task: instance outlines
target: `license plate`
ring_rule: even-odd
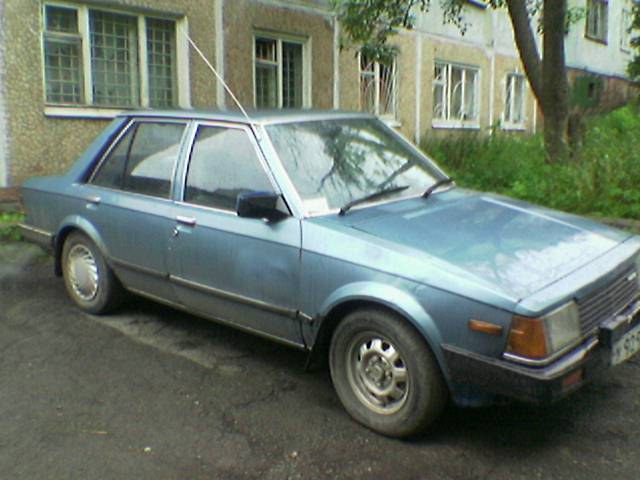
[[[626,333],[621,338],[612,348],[612,365],[620,364],[628,359],[640,350],[640,324]]]

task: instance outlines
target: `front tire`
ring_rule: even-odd
[[[404,437],[416,434],[422,431],[439,416],[446,403],[448,392],[443,378],[432,352],[424,339],[405,319],[386,310],[377,308],[369,308],[355,311],[346,316],[338,326],[332,337],[329,357],[332,380],[337,393],[346,410],[359,422],[377,432],[394,437]]]
[[[92,314],[102,314],[112,310],[120,304],[123,292],[120,283],[106,263],[102,254],[95,244],[84,234],[80,232],[73,232],[66,238],[62,252],[62,269],[65,286],[70,297],[82,310]]]

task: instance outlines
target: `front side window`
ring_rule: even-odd
[[[479,120],[478,104],[479,69],[441,62],[436,62],[434,69],[433,92],[433,114],[434,124],[439,122],[456,124],[465,123],[477,125]]]
[[[190,157],[183,201],[190,203],[228,211],[235,211],[238,194],[249,192],[273,192],[273,188],[269,180],[247,131],[242,129],[213,126],[199,126]]]
[[[397,188],[402,190],[390,199],[422,193],[433,183],[434,179],[443,176],[428,159],[410,147],[382,122],[374,119],[342,119],[334,120],[298,122],[273,125],[267,127],[268,134],[287,172],[304,203],[306,210],[310,213],[324,213],[343,206],[348,202],[382,190]]]
[[[45,4],[44,9],[43,55],[45,67],[45,95],[47,104],[96,106],[103,107],[167,107],[176,105],[176,72],[175,21],[124,13],[107,12],[82,6],[74,7]]]
[[[587,5],[586,36],[591,39],[603,42],[607,42],[608,22],[608,0],[588,0]]]
[[[302,41],[289,41],[276,38],[270,38],[257,36],[255,40],[255,105],[259,108],[301,108],[306,105],[305,96],[304,62],[305,60],[304,45]]]
[[[396,92],[397,88],[396,71],[396,63],[395,61],[390,64],[385,64],[371,59],[364,54],[360,54],[360,107],[361,111],[384,117],[396,118],[397,103]]]
[[[99,166],[90,182],[95,185],[163,198],[169,198],[171,194],[171,184],[178,156],[180,143],[186,126],[181,123],[170,123],[140,122],[131,126]]]
[[[511,73],[506,76],[505,104],[504,117],[503,116],[505,127],[514,126],[518,126],[524,124],[525,90],[525,79],[524,75],[516,73]]]

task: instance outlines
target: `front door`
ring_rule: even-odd
[[[212,124],[200,124],[197,128],[188,164],[184,173],[184,186],[179,204],[180,212],[176,219],[169,261],[170,277],[179,301],[191,309],[234,325],[301,346],[302,340],[297,316],[301,241],[299,220],[291,217],[275,222],[240,217],[236,215],[236,202],[239,194],[252,191],[276,191],[276,187],[262,159],[251,131],[246,127]]]

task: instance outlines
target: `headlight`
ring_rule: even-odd
[[[536,318],[514,316],[511,327],[507,344],[507,352],[513,355],[539,360],[554,354],[579,339],[581,334],[578,309],[575,302],[570,302],[542,317]]]

